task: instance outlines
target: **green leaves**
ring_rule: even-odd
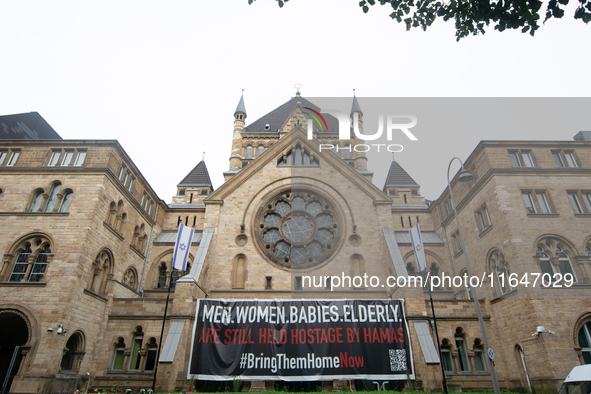
[[[501,32],[507,29],[520,29],[522,33],[528,33],[533,36],[540,26],[538,22],[541,17],[542,0],[449,0],[445,2],[438,0],[379,0],[380,5],[390,5],[392,12],[388,15],[399,23],[405,22],[406,30],[419,27],[425,31],[438,17],[445,21],[454,20],[456,29],[456,40],[472,35],[484,34],[491,23],[494,29]],[[565,14],[563,7],[569,4],[569,0],[549,0],[545,13],[544,22],[552,18],[562,18]],[[574,13],[573,17],[587,23],[591,22],[591,0],[579,0],[579,6]],[[371,6],[376,6],[376,0],[360,0],[359,5],[363,12],[367,13]],[[277,0],[279,7],[283,7],[288,0]],[[256,0],[248,0],[248,4],[252,4]]]

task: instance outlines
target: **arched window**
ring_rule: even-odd
[[[361,255],[355,254],[350,259],[350,276],[353,278],[358,277],[360,279],[365,271],[365,263],[363,258]],[[352,288],[354,289],[361,290],[365,289],[363,281],[356,282],[358,281],[354,280],[352,282]]]
[[[43,202],[43,196],[44,192],[41,190],[36,192],[32,200],[32,202],[30,207],[29,212],[37,212],[40,210],[42,202]]]
[[[442,359],[443,367],[446,372],[453,372],[453,366],[451,349],[451,345],[448,339],[444,338],[442,341],[441,350],[441,355]]]
[[[495,273],[495,281],[492,286],[496,289],[499,289],[500,295],[506,294],[512,290],[509,283],[509,276],[510,274],[507,261],[505,259],[504,255],[499,250],[495,250],[489,254],[489,263],[488,263],[490,271]]]
[[[167,270],[166,263],[162,262],[160,266],[158,271],[157,288],[166,288],[167,284]]]
[[[263,153],[265,149],[263,145],[259,145],[257,149],[257,156],[259,156]]]
[[[136,272],[134,268],[129,268],[125,273],[123,277],[123,283],[130,287],[134,289],[136,289],[137,283],[137,276]]]
[[[53,256],[50,244],[47,239],[40,237],[33,237],[33,239],[30,238],[17,247],[16,257],[8,280],[10,282],[41,282],[46,271],[47,267]],[[13,261],[7,260],[4,264],[10,266]]]
[[[347,159],[351,159],[352,155],[351,151],[351,147],[350,145],[346,145],[344,148],[344,158]]]
[[[98,254],[93,263],[93,275],[90,282],[89,290],[101,295],[106,295],[109,290],[109,283],[112,278],[114,265],[111,253],[105,249]]]
[[[133,239],[131,245],[136,248],[139,252],[144,253],[144,251],[147,235],[146,237],[145,230],[145,225],[143,223],[139,226],[136,226],[134,230]]]
[[[29,266],[29,257],[32,253],[31,248],[31,243],[26,243],[21,250],[17,256],[15,264],[14,264],[12,272],[9,279],[10,282],[20,282],[24,278]]]
[[[482,343],[480,339],[475,339],[473,347],[474,357],[473,356],[474,364],[474,365],[476,372],[486,372],[486,367],[484,355],[484,348]]]
[[[71,192],[66,192],[64,195],[58,211],[61,212],[67,212],[72,198],[73,197],[73,193]]]
[[[572,276],[575,283],[577,281],[576,277],[571,261],[569,257],[565,252],[562,246],[559,244],[556,248],[556,255],[559,260],[559,267],[560,271],[563,275],[570,273]]]
[[[581,349],[582,354],[583,358],[585,364],[591,364],[591,321],[588,321],[581,327],[578,333],[578,344]]]
[[[550,256],[546,253],[545,254],[545,250],[542,246],[538,246],[538,248],[536,253],[537,257],[538,255],[540,268],[543,274],[547,273],[553,276],[554,272],[554,270],[552,264],[550,260]]]
[[[171,288],[175,289],[174,288],[176,287],[176,283],[179,278],[179,273],[178,269],[174,268],[173,268],[171,272]]]
[[[117,232],[122,233],[123,229],[123,227],[126,223],[127,215],[123,210],[124,208],[124,204],[122,200],[120,200],[117,204],[117,208],[114,226],[113,227]]]
[[[436,262],[432,262],[429,270],[430,276],[430,278],[437,277],[439,277],[440,271],[439,267]],[[442,287],[440,283],[436,281],[437,286],[433,286],[433,289],[436,290],[442,290]]]
[[[246,277],[246,259],[244,255],[240,254],[234,258],[233,266],[232,288],[237,289],[244,289],[245,285]]]
[[[122,370],[124,366],[125,354],[125,343],[123,338],[119,337],[116,343],[115,344],[115,352],[113,360],[112,369],[115,370]]]
[[[467,348],[465,342],[465,336],[461,327],[456,328],[456,333],[454,337],[456,345],[458,356],[457,354],[457,359],[458,367],[461,372],[469,372],[470,368],[468,362]]]
[[[30,282],[40,282],[43,277],[45,273],[48,261],[48,257],[51,255],[51,251],[49,245],[45,244],[39,253],[38,253],[29,275],[28,280]]]
[[[179,271],[175,268],[172,268],[172,259],[173,255],[172,251],[164,255],[164,257],[160,257],[160,263],[157,268],[157,271],[153,274],[155,277],[155,288],[162,289],[167,289],[170,284],[172,290],[176,287],[176,283],[178,279],[190,273],[191,265],[190,261],[187,261],[186,267],[186,271]]]
[[[277,166],[282,167],[318,167],[319,165],[318,159],[314,155],[314,154],[303,148],[298,144],[280,158],[277,163]]]
[[[143,335],[142,326],[137,326],[134,334],[130,356],[129,369],[131,371],[136,371],[140,369],[141,362],[141,358],[142,354],[141,353],[142,349]]]
[[[251,145],[248,145],[246,148],[245,159],[252,159],[252,157],[253,149]]]
[[[538,258],[542,274],[549,274],[552,281],[559,280],[558,276],[553,275],[559,271],[563,278],[572,276],[573,282],[577,282],[577,276],[572,264],[569,256],[574,254],[564,242],[557,240],[548,238],[538,243],[537,248],[536,255]]]
[[[152,337],[153,338],[150,338],[146,347],[146,361],[144,369],[144,371],[153,371],[156,363],[157,351],[157,347],[156,339]]]
[[[471,299],[470,287],[460,287],[458,290],[463,297],[461,298],[466,299]],[[466,270],[465,268],[460,271],[460,277],[464,277],[467,276],[467,268]]]
[[[85,347],[83,334],[80,332],[75,332],[68,340],[65,347],[64,352],[61,363],[61,371],[78,371],[83,357],[85,353],[84,349]]]
[[[60,192],[61,188],[61,183],[56,183],[52,185],[51,190],[49,194],[48,200],[44,210],[46,212],[51,212],[54,210],[56,203],[58,199],[58,193]]]
[[[116,216],[117,214],[117,210],[116,205],[114,201],[113,200],[110,204],[109,209],[105,222],[110,226],[113,228],[115,221]]]

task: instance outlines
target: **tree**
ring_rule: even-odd
[[[543,2],[539,0],[499,0],[495,1],[485,0],[450,0],[446,2],[439,0],[377,0],[381,6],[388,4],[393,8],[390,17],[400,23],[404,21],[407,30],[418,27],[426,30],[437,18],[441,18],[445,21],[455,20],[456,36],[457,41],[466,36],[484,34],[487,27],[493,24],[495,30],[502,31],[509,29],[520,29],[524,33],[528,32],[533,36],[540,26],[540,22]],[[544,23],[551,18],[561,18],[565,15],[564,7],[569,4],[569,0],[549,0],[545,14]],[[591,0],[578,0],[579,4],[574,13],[574,18],[579,19],[587,24],[591,19]],[[376,0],[360,0],[359,4],[365,14],[372,6],[376,5]],[[280,8],[289,0],[277,0]],[[250,5],[256,0],[248,0]]]

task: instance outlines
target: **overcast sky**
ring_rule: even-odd
[[[158,194],[169,203],[178,183],[201,159],[203,153],[215,187],[223,182],[222,172],[228,169],[234,111],[243,88],[249,124],[291,98],[295,94],[294,83],[301,82],[303,97],[351,97],[354,87],[359,97],[587,97],[591,89],[589,74],[591,27],[572,19],[572,6],[563,20],[551,20],[539,29],[535,37],[517,32],[493,32],[455,42],[453,22],[436,21],[428,31],[405,31],[405,26],[388,18],[388,7],[375,6],[365,15],[354,0],[292,0],[280,9],[275,1],[259,0],[249,6],[247,0],[192,1],[1,1],[0,46],[0,114],[38,111],[64,139],[117,139]],[[459,155],[463,161],[476,145],[473,138],[464,138],[465,130],[451,136],[444,155],[436,162],[428,155],[400,153],[397,158],[421,186],[424,196],[434,200],[442,192],[448,160]],[[546,139],[569,140],[580,130],[555,129],[542,137],[526,128],[511,133],[512,139]],[[426,171],[426,163],[434,164],[442,170]],[[384,175],[376,173],[376,183],[381,189]],[[481,139],[507,138],[494,135],[483,135]],[[591,130],[591,116],[586,129]]]

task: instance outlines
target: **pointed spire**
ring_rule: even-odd
[[[244,100],[243,94],[244,96],[244,89],[242,89],[242,93],[241,97],[234,114],[236,115],[238,113],[243,113],[245,116],[246,118],[246,112]]]
[[[404,169],[394,160],[393,160],[390,167],[385,183],[383,190],[385,191],[387,187],[420,187]]]
[[[198,186],[210,186],[213,192],[213,187],[211,181],[207,168],[204,161],[200,161],[189,173],[176,187],[185,186],[193,187]]]
[[[353,112],[359,112],[360,114],[364,114],[363,113],[358,102],[357,97],[356,99],[355,89],[353,89],[354,94],[352,107],[351,110],[351,114],[355,113]]]

